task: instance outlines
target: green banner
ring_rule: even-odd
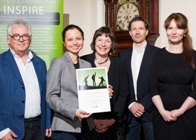
[[[6,32],[7,26],[10,22],[16,19],[21,19],[27,21],[31,24],[32,30],[32,42],[30,48],[33,51],[39,56],[43,59],[44,59],[47,65],[47,67],[49,67],[51,60],[55,57],[61,56],[63,54],[62,39],[63,21],[63,0],[0,0],[0,53],[6,51],[9,47],[6,40],[7,34]]]

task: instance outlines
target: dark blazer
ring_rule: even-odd
[[[137,102],[141,103],[145,108],[145,112],[143,116],[140,118],[144,121],[152,121],[152,103],[149,92],[148,81],[150,77],[150,69],[153,57],[155,53],[159,48],[147,44],[142,61],[141,65],[140,70],[137,81],[137,94],[138,100]],[[133,103],[131,102],[136,102],[135,100],[135,96],[133,82],[132,74],[131,63],[132,52],[133,48],[132,47],[128,49],[127,49],[120,53],[120,58],[121,58],[126,61],[128,75],[129,79],[129,86],[131,98],[129,104]],[[130,112],[129,114],[129,120],[133,116]]]
[[[120,124],[125,118],[125,112],[127,109],[128,102],[127,102],[129,94],[128,81],[127,72],[125,67],[125,63],[124,63],[118,58],[116,58],[111,56],[109,57],[111,62],[111,64],[108,73],[108,80],[109,84],[113,86],[113,96],[111,99],[111,112],[110,114],[106,113],[98,113],[101,115],[97,116],[102,118],[99,119],[108,119],[113,118],[117,120]],[[86,55],[81,57],[81,58],[86,60],[91,63],[92,67],[96,67],[94,63],[95,57],[95,53],[91,53],[93,54]],[[96,116],[94,115],[93,117],[98,117]]]
[[[25,132],[24,123],[25,99],[25,87],[23,81],[16,63],[10,51],[11,50],[8,50],[0,55],[0,100],[1,98],[0,105],[0,131],[5,130],[3,129],[9,128],[16,134],[18,135],[17,140],[22,140],[24,136],[24,130]],[[45,130],[46,128],[50,128],[50,120],[51,114],[50,109],[46,102],[45,98],[46,94],[46,66],[44,61],[37,56],[34,55],[32,61],[35,69],[39,84],[41,97],[41,126],[43,134],[43,139],[45,139]]]

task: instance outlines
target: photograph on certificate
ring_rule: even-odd
[[[108,84],[107,69],[105,68],[84,68],[82,69],[76,69],[77,83],[78,95],[79,105],[79,109],[83,110],[89,113],[107,112],[111,111],[109,93],[108,88]]]

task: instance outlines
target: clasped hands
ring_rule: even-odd
[[[159,112],[165,121],[168,122],[176,121],[179,116],[183,114],[183,112],[179,109],[175,109],[170,111],[163,109],[162,108]]]
[[[109,128],[110,127],[116,122],[115,119],[94,119],[95,127],[95,131],[99,133],[103,133],[107,131]]]

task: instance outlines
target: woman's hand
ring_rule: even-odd
[[[176,119],[178,118],[174,116],[171,112],[164,109],[163,109],[160,111],[159,112],[165,121],[169,122],[174,121],[178,120]]]
[[[83,120],[81,119],[87,118],[92,114],[90,113],[86,113],[88,112],[78,109],[77,108],[75,115],[78,119]]]
[[[185,113],[179,109],[176,109],[171,111],[172,116],[176,117],[176,118],[182,115],[183,114]]]
[[[165,109],[163,105],[162,99],[161,99],[160,95],[156,95],[152,97],[152,100],[154,104],[165,121],[169,122],[171,121],[175,121],[178,119],[174,116],[173,115],[170,111],[166,110]]]
[[[109,97],[112,98],[113,94],[113,87],[110,85],[108,85]]]
[[[171,111],[172,116],[176,117],[176,118],[180,116],[186,112],[186,111],[190,109],[196,105],[196,100],[195,99],[191,97],[187,97],[187,98],[179,109],[175,109]]]
[[[110,127],[117,121],[114,119],[103,119],[105,120],[99,119],[94,119],[95,126],[96,126],[95,130],[99,133],[103,133],[109,129],[109,127]]]

